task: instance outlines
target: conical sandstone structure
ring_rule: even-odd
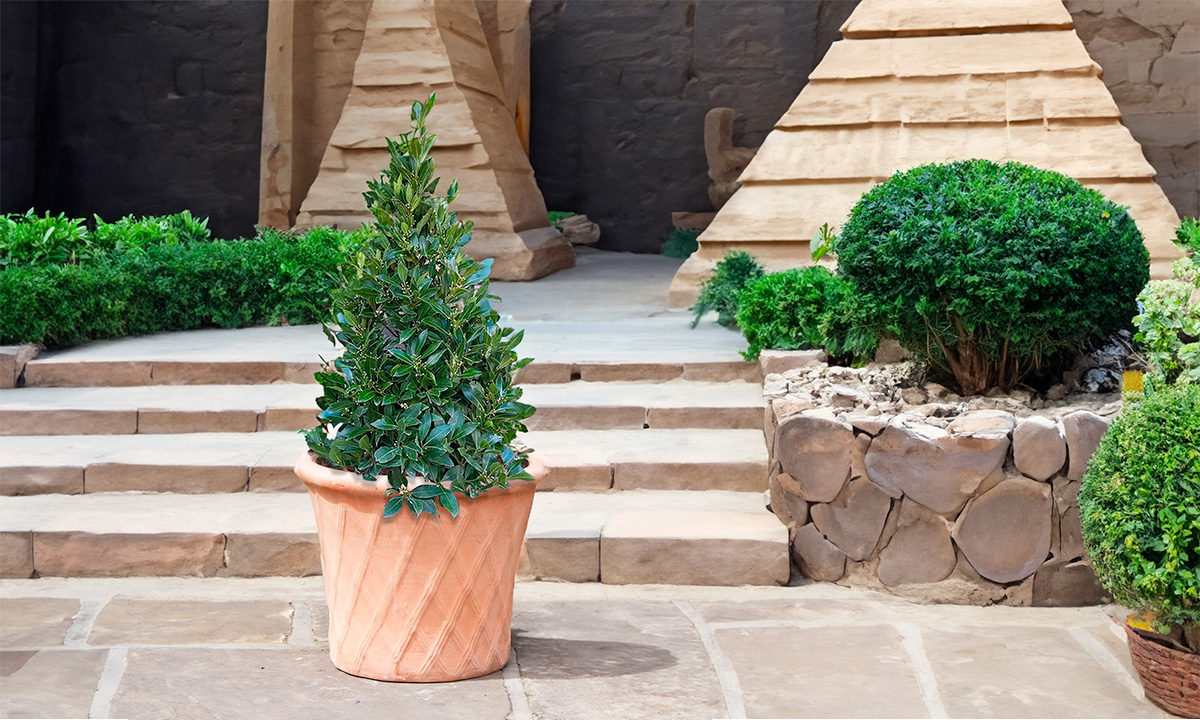
[[[476,258],[494,257],[492,277],[504,280],[531,280],[574,265],[574,252],[549,223],[546,208],[518,135],[516,122],[508,104],[511,93],[501,80],[474,0],[376,0],[370,8],[349,94],[322,159],[320,169],[301,206],[296,225],[334,224],[347,228],[371,219],[362,196],[368,179],[376,177],[389,159],[384,138],[407,131],[412,102],[437,92],[437,105],[428,124],[438,137],[433,155],[445,189],[452,177],[460,182],[461,196],[452,206],[461,219],[474,221],[475,229],[467,251]]]
[[[841,29],[844,39],[833,44],[790,109],[781,118],[739,180],[742,185],[699,238],[700,247],[679,270],[670,288],[669,305],[677,309],[694,303],[700,283],[729,248],[745,248],[772,270],[812,264],[809,243],[824,222],[838,228],[863,193],[895,172],[923,164],[975,158],[1026,163],[1070,175],[1130,210],[1145,238],[1154,278],[1168,276],[1170,262],[1181,255],[1172,240],[1179,217],[1154,180],[1155,172],[1129,131],[1120,123],[1120,113],[1060,0],[863,0]]]

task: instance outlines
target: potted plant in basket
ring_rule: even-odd
[[[1149,700],[1169,711],[1185,717],[1200,717],[1200,384],[1184,382],[1171,385],[1159,378],[1148,384],[1144,397],[1130,402],[1108,430],[1091,460],[1081,485],[1079,501],[1085,544],[1099,579],[1118,602],[1137,611],[1125,624],[1131,656]]]
[[[434,96],[412,107],[412,131],[388,142],[391,164],[364,194],[375,220],[373,236],[343,265],[341,281],[333,293],[334,321],[325,332],[345,349],[329,371],[316,374],[323,388],[318,427],[306,432],[310,451],[298,461],[296,472],[309,491],[317,522],[330,615],[331,656],[336,667],[355,675],[389,681],[444,681],[484,675],[503,667],[509,656],[513,582],[537,479],[544,477],[547,469],[512,444],[532,410],[513,383],[513,372],[529,361],[516,358],[521,335],[501,326],[489,302],[489,260],[478,262],[463,252],[472,228],[447,209],[458,193],[457,181],[439,198],[426,122]]]

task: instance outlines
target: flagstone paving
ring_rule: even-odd
[[[1030,608],[918,605],[875,593],[820,584],[778,588],[613,587],[595,584],[517,583],[513,625],[514,655],[502,672],[468,681],[426,685],[380,683],[345,675],[329,663],[321,579],[45,579],[0,581],[0,717],[226,718],[288,719],[304,717],[512,719],[854,717],[1170,717],[1145,700],[1128,660],[1123,633],[1113,619],[1120,608]]]

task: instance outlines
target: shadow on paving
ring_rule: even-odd
[[[531,636],[518,629],[513,629],[513,644],[520,659],[522,676],[531,679],[573,679],[633,675],[670,668],[679,663],[674,654],[663,648],[645,644],[598,640],[576,640],[561,638]]]

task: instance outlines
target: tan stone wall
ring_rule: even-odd
[[[1200,216],[1200,0],[1064,0],[1079,34],[1092,58],[1104,69],[1103,79],[1121,111],[1122,120],[1142,146],[1145,155],[1158,172],[1156,180],[1181,216]]]

